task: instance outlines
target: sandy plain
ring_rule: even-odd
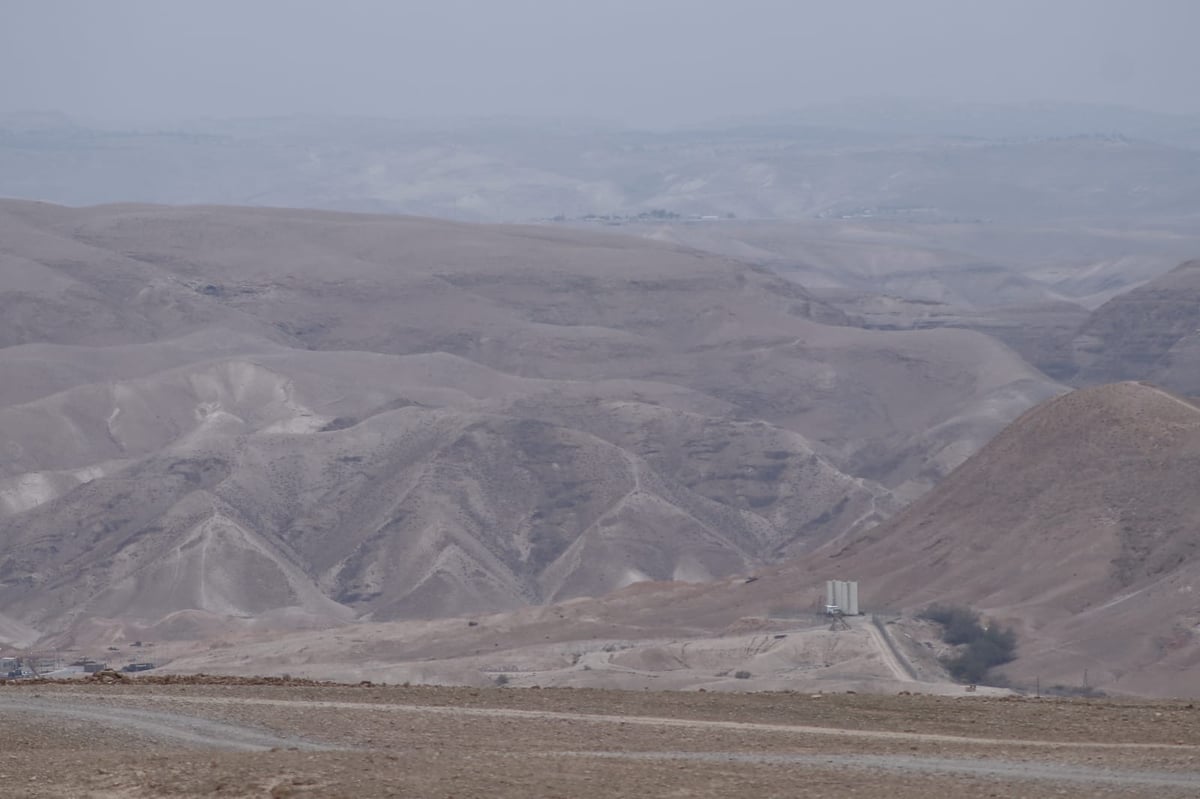
[[[0,686],[0,715],[6,728],[0,744],[0,785],[5,796],[102,798],[176,796],[350,797],[709,796],[988,796],[992,797],[1125,796],[1185,797],[1200,794],[1200,712],[1193,703],[857,694],[663,692],[574,689],[450,688],[323,684],[301,681],[176,676],[134,680]]]

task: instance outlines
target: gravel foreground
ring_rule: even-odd
[[[637,692],[572,689],[489,689],[326,685],[298,681],[177,678],[0,685],[0,795],[26,797],[444,797],[754,797],[883,796],[895,799],[935,796],[1027,797],[1108,796],[1194,797],[1200,794],[1200,712],[1193,703],[965,697]]]

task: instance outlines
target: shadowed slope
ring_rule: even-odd
[[[1200,261],[1189,261],[1142,286],[1114,298],[1096,310],[1072,343],[1078,371],[1074,380],[1084,383],[1129,379],[1148,379],[1174,390],[1192,394],[1200,393]]]

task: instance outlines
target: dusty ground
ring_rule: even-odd
[[[37,797],[263,796],[326,797],[346,796],[495,797],[562,796],[887,796],[896,799],[933,796],[1195,796],[1200,794],[1200,711],[1192,704],[900,696],[635,692],[565,689],[352,687],[223,680],[11,685],[0,687],[0,794]]]
[[[895,693],[901,690],[961,694],[964,687],[951,682],[932,650],[922,643],[937,630],[910,622],[874,624],[869,617],[846,618],[847,629],[831,632],[828,618],[777,619],[745,618],[733,624],[728,634],[662,635],[667,630],[606,623],[604,599],[554,608],[531,608],[523,612],[483,618],[471,625],[463,619],[359,625],[214,646],[188,642],[160,644],[130,658],[158,660],[158,673],[252,676],[271,674],[344,683],[370,682],[487,687],[502,679],[510,687],[560,687],[635,690],[777,691]],[[76,650],[69,657],[102,657],[104,652]]]

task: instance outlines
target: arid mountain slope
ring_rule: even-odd
[[[1086,383],[1131,379],[1147,379],[1184,393],[1200,394],[1200,261],[1189,261],[1149,283],[1114,298],[1095,311],[1072,343],[1077,370],[1075,382]]]
[[[613,635],[682,636],[755,629],[768,617],[807,619],[824,603],[823,581],[833,577],[860,581],[860,604],[866,614],[914,612],[935,601],[967,604],[1018,630],[1018,659],[1001,670],[1018,686],[1084,686],[1111,692],[1156,696],[1200,695],[1200,607],[1195,599],[1200,583],[1200,494],[1194,489],[1200,472],[1200,406],[1149,384],[1127,382],[1078,390],[1030,410],[952,473],[943,483],[888,521],[865,533],[832,541],[822,549],[759,572],[702,584],[640,584],[603,598],[538,611],[533,621],[548,637],[572,641],[571,625],[555,626],[554,615],[588,620]],[[528,631],[514,626],[506,635],[526,635]]]
[[[1076,368],[1072,354],[1072,344],[1080,329],[1090,319],[1090,312],[1082,306],[1067,301],[993,308],[980,311],[966,309],[943,303],[913,300],[840,289],[813,290],[818,297],[845,312],[857,325],[876,330],[903,330],[953,328],[976,330],[997,338],[1047,375],[1057,379],[1075,374]]]
[[[822,600],[821,581],[834,576],[859,579],[866,613],[914,611],[935,600],[969,604],[1019,630],[1019,658],[1003,670],[1017,685],[1083,685],[1117,693],[1194,696],[1200,689],[1194,674],[1200,663],[1200,615],[1194,597],[1200,574],[1200,500],[1193,487],[1200,465],[1200,406],[1147,384],[1124,383],[1079,390],[1028,412],[952,474],[943,484],[891,520],[865,534],[850,534],[796,560],[745,575],[704,583],[646,582],[610,595],[489,617],[476,626],[459,622],[422,635],[447,663],[419,673],[433,681],[480,680],[479,668],[503,669],[547,642],[538,662],[570,663],[571,652],[620,650],[632,640],[682,643],[714,635],[750,635],[742,655],[749,658],[763,630],[787,629],[765,623],[767,615],[802,622]],[[306,649],[318,639],[261,637],[242,621],[211,628],[231,639],[226,652],[194,662],[222,663],[221,668],[278,670],[307,661]],[[353,651],[341,658],[338,639],[323,636],[326,667],[342,663],[350,674],[365,661],[407,660],[416,668],[420,649],[393,628],[363,625],[352,628]],[[197,617],[180,614],[155,626],[134,619],[122,626],[95,620],[57,641],[78,646],[125,640],[133,634],[189,638]],[[679,666],[672,661],[637,674],[669,678]],[[466,664],[457,673],[448,665],[457,657]]]
[[[1018,687],[1087,686],[1110,692],[1154,696],[1200,695],[1200,607],[1195,600],[1200,581],[1200,494],[1194,489],[1200,470],[1200,406],[1148,384],[1123,383],[1078,390],[1030,410],[956,470],[943,483],[890,520],[864,534],[833,541],[820,550],[756,573],[702,584],[639,584],[612,595],[514,616],[504,633],[511,638],[569,641],[590,636],[683,638],[768,628],[766,617],[808,621],[824,602],[823,581],[830,578],[858,579],[864,613],[915,612],[935,601],[966,604],[1018,629],[1018,659],[1001,669]]]
[[[1074,224],[1021,227],[976,223],[943,224],[899,223],[880,219],[826,220],[814,221],[784,220],[699,222],[637,221],[624,227],[652,238],[731,255],[769,268],[801,284],[820,299],[846,313],[853,324],[874,329],[911,330],[949,327],[975,330],[995,336],[1054,379],[1070,379],[1082,367],[1097,367],[1080,381],[1084,385],[1136,377],[1159,379],[1134,362],[1149,336],[1157,347],[1170,346],[1179,335],[1170,325],[1187,321],[1169,302],[1190,302],[1172,291],[1188,283],[1165,275],[1200,249],[1193,225],[1172,229],[1151,223],[1142,227]],[[1165,288],[1125,293],[1158,278]],[[1168,301],[1154,312],[1148,310],[1160,294]],[[1091,311],[1112,300],[1089,326]],[[1131,325],[1138,312],[1147,317]]]
[[[810,289],[839,289],[951,306],[960,312],[1066,301],[1093,309],[1117,294],[1163,274],[1200,249],[1193,225],[1165,226],[1161,219],[1141,225],[1086,225],[1045,221],[1035,226],[960,222],[952,224],[865,218],[852,219],[724,221],[705,223],[690,221],[639,221],[623,224],[623,230],[724,254],[774,269]]]
[[[701,579],[736,571],[885,514],[893,507],[887,490],[841,473],[794,432],[725,417],[721,403],[671,386],[634,382],[581,384],[509,377],[455,356],[279,351],[191,365],[133,380],[83,386],[0,411],[10,456],[0,476],[0,525],[8,548],[3,570],[7,606],[43,622],[67,607],[114,617],[192,609],[242,616],[296,605],[311,610],[336,610],[322,596],[375,616],[447,614],[606,591],[640,579]],[[260,562],[253,579],[227,570],[241,561]],[[351,380],[358,396],[344,396]]]
[[[203,620],[188,613],[337,622],[351,615],[386,618],[471,612],[609,591],[639,579],[699,580],[753,568],[876,523],[938,479],[1025,408],[1062,390],[992,338],[966,331],[875,332],[840,325],[842,314],[766,270],[671,245],[563,229],[482,227],[415,219],[249,209],[120,207],[73,209],[9,201],[0,207],[0,444],[7,457],[0,466],[0,596],[10,620],[51,631],[96,618]]]
[[[685,386],[732,404],[732,412],[791,428],[845,459],[884,440],[890,450],[965,412],[978,415],[988,437],[1014,416],[993,413],[995,397],[1019,394],[1025,408],[1062,390],[993,339],[959,330],[880,334],[836,325],[845,317],[797,286],[763,269],[673,246],[616,236],[550,228],[465,226],[429,220],[254,209],[177,209],[134,207],[78,209],[12,202],[0,205],[5,261],[20,287],[0,294],[0,302],[21,310],[42,304],[47,312],[3,316],[6,343],[141,344],[204,332],[205,347],[218,329],[223,353],[237,350],[231,339],[245,334],[304,349],[365,351],[400,354],[446,351],[515,375],[577,380],[639,379]],[[66,366],[55,368],[46,390],[71,386]],[[70,325],[48,312],[65,303]]]
[[[1028,412],[955,471],[941,485],[886,524],[809,561],[818,572],[836,571],[860,579],[869,607],[915,607],[932,600],[963,601],[1021,625],[1021,657],[1008,671],[1024,681],[1037,677],[1076,684],[1085,667],[1094,686],[1148,693],[1196,692],[1200,685],[1191,669],[1200,661],[1200,614],[1195,597],[1200,575],[1200,406],[1148,384],[1120,383],[1075,391]]]

